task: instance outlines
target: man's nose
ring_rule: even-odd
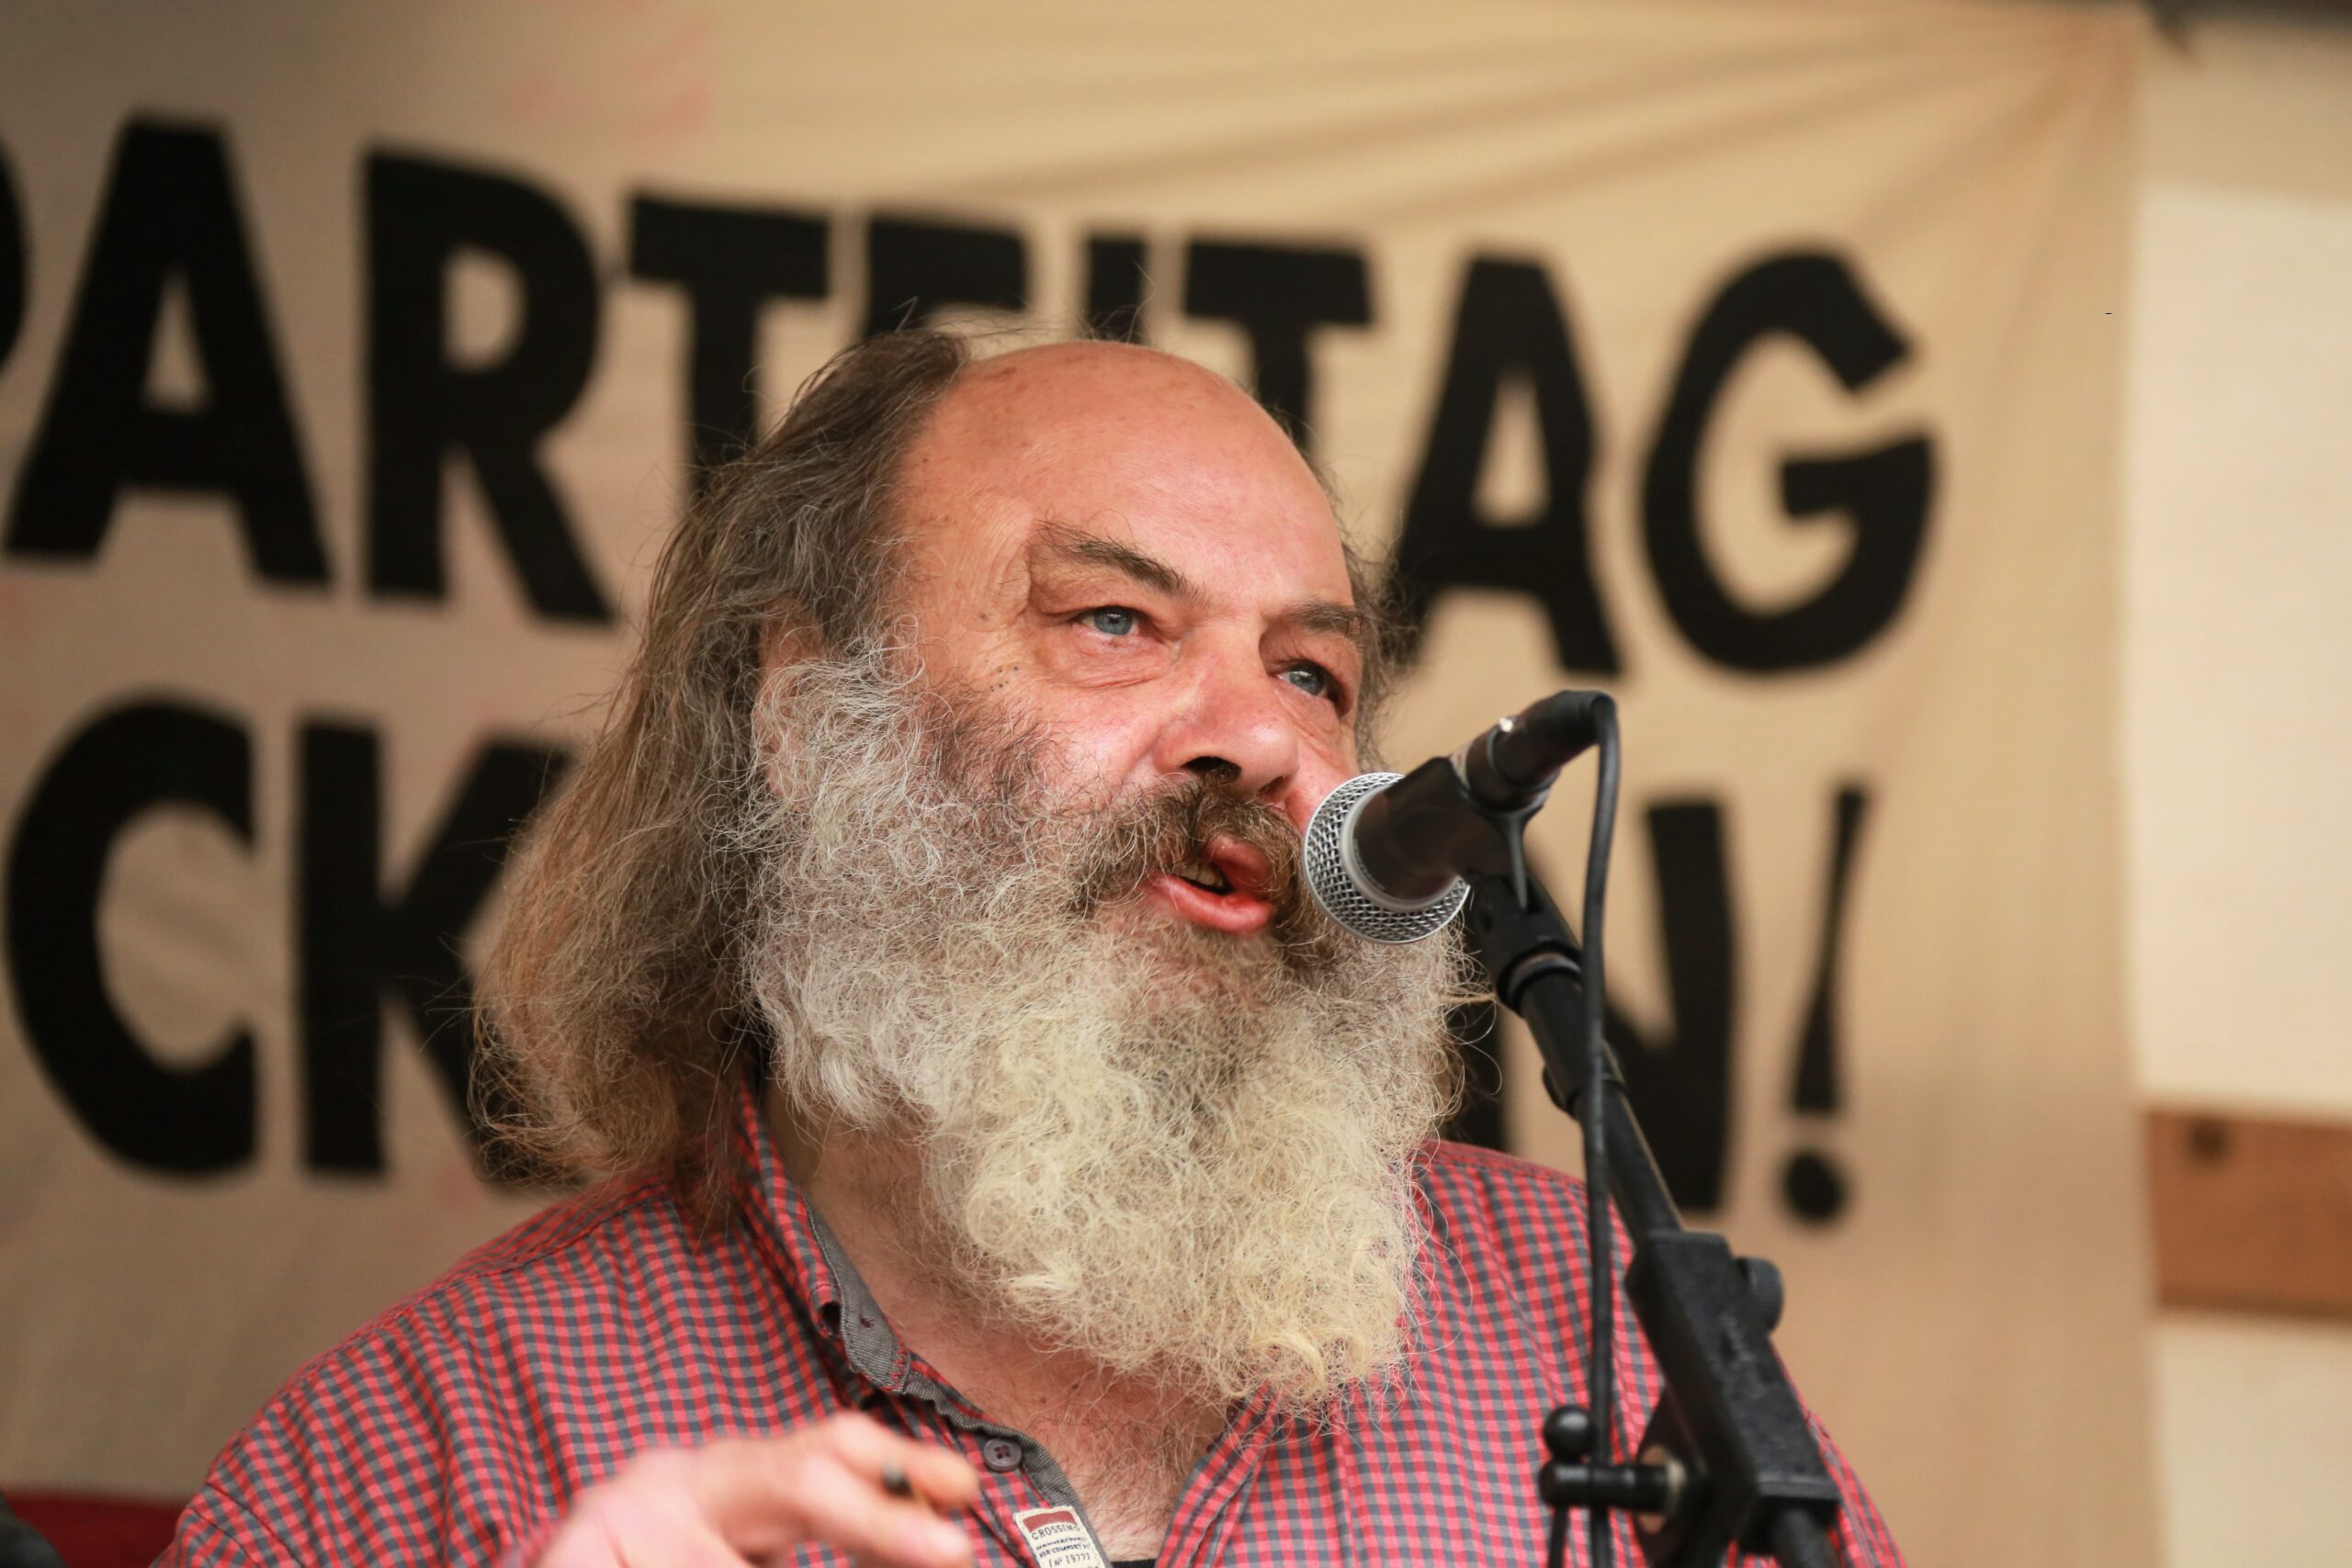
[[[1300,735],[1294,716],[1286,711],[1284,696],[1253,648],[1246,657],[1203,658],[1175,715],[1161,734],[1153,761],[1163,776],[1185,771],[1209,779],[1238,797],[1274,803],[1295,775],[1300,762]]]

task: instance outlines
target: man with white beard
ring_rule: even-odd
[[[1312,468],[1247,395],[1196,366],[1136,347],[1068,344],[975,361],[960,339],[925,331],[874,340],[834,361],[762,446],[722,476],[664,551],[638,655],[604,734],[518,862],[488,975],[486,1057],[512,1105],[511,1139],[546,1165],[611,1177],[490,1246],[299,1376],[227,1451],[187,1511],[168,1562],[494,1562],[566,1568],[850,1560],[896,1565],[1541,1561],[1546,1520],[1532,1490],[1543,1412],[1580,1393],[1581,1207],[1572,1181],[1519,1161],[1431,1142],[1453,1090],[1443,1020],[1464,985],[1457,946],[1373,947],[1341,934],[1303,891],[1298,835],[1322,795],[1358,769],[1385,673],[1374,601]],[[1832,1449],[1845,1505],[1835,1538],[1849,1563],[1898,1562],[1883,1524]],[[1638,1337],[1620,1352],[1628,1448],[1658,1391]]]

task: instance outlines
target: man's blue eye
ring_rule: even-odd
[[[1108,637],[1122,637],[1128,636],[1136,629],[1138,618],[1136,612],[1124,607],[1102,607],[1085,612],[1080,619],[1093,629]]]
[[[1280,672],[1281,678],[1291,682],[1310,696],[1319,697],[1329,694],[1332,685],[1332,679],[1329,672],[1312,664],[1293,665]]]

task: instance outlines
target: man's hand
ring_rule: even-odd
[[[960,1456],[893,1432],[863,1415],[844,1413],[774,1438],[721,1440],[698,1449],[649,1451],[578,1496],[537,1568],[741,1568],[809,1543],[834,1547],[867,1562],[903,1568],[955,1568],[972,1560],[964,1529],[933,1512],[960,1510],[978,1497],[978,1476]],[[910,1495],[892,1495],[885,1479],[902,1477]]]

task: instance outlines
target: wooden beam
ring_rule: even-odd
[[[2145,1115],[2145,1142],[2159,1300],[2165,1305],[2352,1317],[2352,1123],[2282,1118],[2205,1108],[2152,1107]]]

